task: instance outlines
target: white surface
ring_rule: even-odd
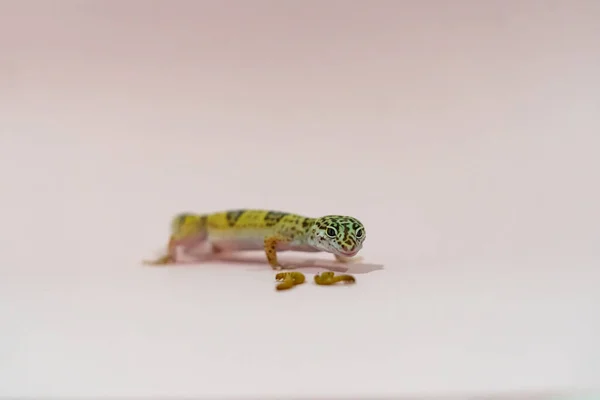
[[[234,2],[147,3],[65,2],[39,3],[34,9],[4,1],[0,15],[0,186],[2,190],[0,288],[0,396],[225,396],[236,397],[434,395],[545,392],[598,388],[600,372],[599,176],[600,2],[502,1],[316,3]],[[315,215],[337,212],[358,216],[368,228],[363,257],[386,268],[358,275],[354,287],[322,288],[309,283],[285,293],[274,292],[273,274],[266,265],[237,263],[154,269],[139,265],[165,245],[170,215],[185,209],[209,211],[234,207],[269,207]]]

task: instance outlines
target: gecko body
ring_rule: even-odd
[[[330,215],[318,218],[312,218],[280,211],[252,209],[239,209],[206,214],[198,214],[189,212],[177,214],[171,221],[171,233],[167,255],[148,263],[156,265],[172,264],[177,261],[177,248],[182,248],[184,253],[189,254],[200,247],[203,254],[257,250],[263,250],[272,269],[278,270],[284,268],[278,261],[277,253],[284,251],[317,252],[327,252],[333,254],[339,262],[349,262],[361,249],[367,234],[363,225],[358,219],[350,216]]]

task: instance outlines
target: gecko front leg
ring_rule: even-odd
[[[267,259],[269,264],[273,270],[280,270],[284,268],[278,261],[277,252],[277,245],[281,243],[287,243],[290,241],[282,236],[277,235],[273,236],[269,236],[264,239],[264,248]]]

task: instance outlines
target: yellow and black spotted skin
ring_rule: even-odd
[[[209,242],[214,252],[252,250],[263,250],[270,265],[275,269],[283,269],[277,258],[277,252],[288,250],[315,252],[322,251],[332,253],[340,261],[346,262],[361,249],[366,237],[365,228],[359,220],[350,216],[330,215],[319,218],[311,218],[291,213],[271,210],[247,209],[221,211],[210,214],[180,213],[173,218],[171,225],[171,236],[169,248],[170,255],[157,260],[154,264],[166,264],[175,262],[174,248],[178,246],[190,247],[202,242]]]

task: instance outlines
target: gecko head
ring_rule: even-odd
[[[362,223],[354,217],[333,215],[328,215],[315,220],[310,229],[309,234],[308,241],[310,245],[320,250],[342,256],[351,257],[357,254],[361,249],[366,236],[366,232]]]

